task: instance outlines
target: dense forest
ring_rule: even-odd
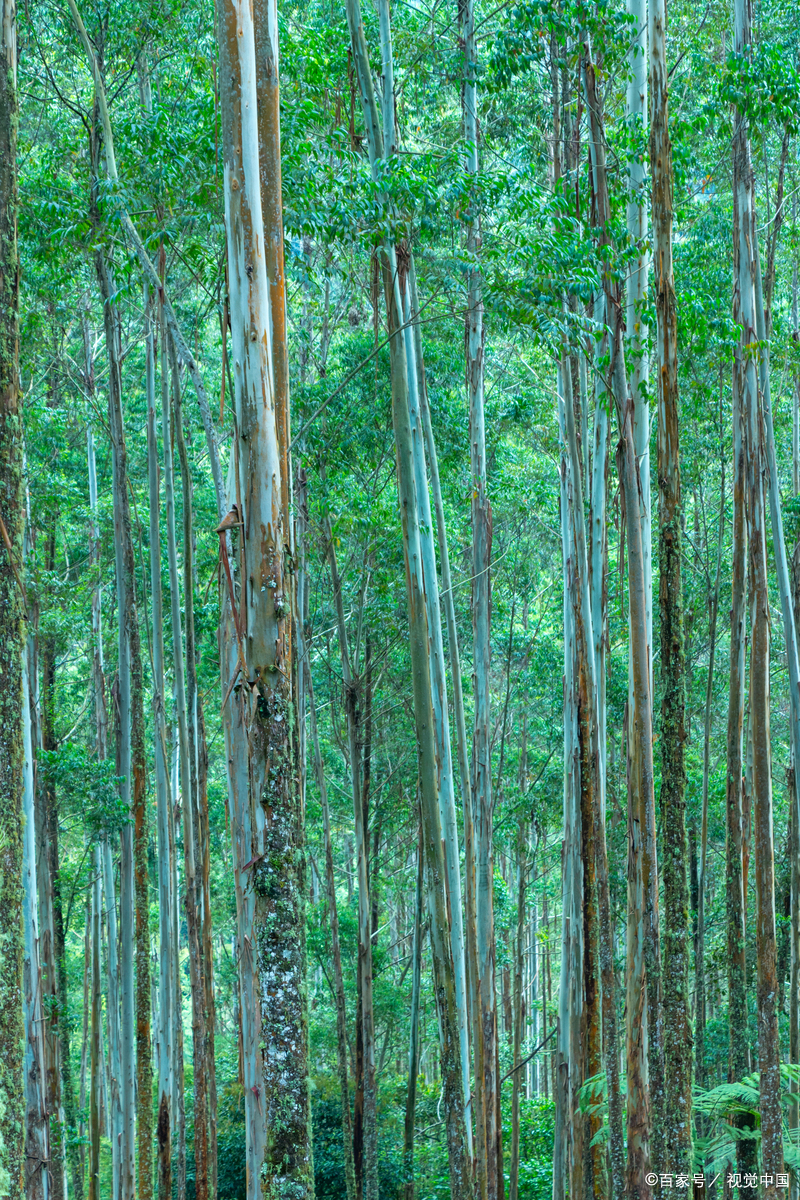
[[[540,0],[0,0],[0,1197],[54,1200],[653,1200],[673,1195],[800,1197],[800,157],[800,20],[795,0]]]

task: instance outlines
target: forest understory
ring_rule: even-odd
[[[0,0],[0,1198],[48,1200],[657,1200],[676,1194],[800,1200],[800,16],[790,0],[377,0]]]

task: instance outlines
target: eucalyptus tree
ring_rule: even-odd
[[[761,424],[757,364],[748,348],[757,341],[757,237],[754,175],[746,113],[736,112],[733,145],[734,197],[735,211],[734,237],[737,266],[735,289],[741,323],[741,345],[738,369],[745,437],[745,492],[748,527],[748,576],[751,621],[750,672],[750,720],[753,748],[754,837],[757,911],[756,916],[759,1096],[763,1161],[777,1172],[783,1164],[782,1119],[780,1096],[780,1046],[778,1033],[770,715],[770,624],[766,552],[766,515],[761,459]],[[752,40],[752,15],[749,0],[736,0],[734,8],[735,50],[744,59],[749,54]],[[777,1189],[768,1183],[765,1196],[777,1195]]]
[[[22,705],[24,758],[23,780],[24,791],[23,804],[24,822],[22,872],[24,913],[23,1005],[25,1037],[25,1135],[24,1148],[26,1168],[24,1192],[28,1200],[49,1200],[49,1159],[44,1057],[44,1026],[39,948],[37,897],[33,742],[31,728],[30,654],[27,647],[23,655]]]
[[[144,295],[145,323],[148,473],[149,503],[150,577],[152,620],[154,739],[157,816],[159,943],[158,1026],[157,1036],[158,1058],[158,1095],[157,1110],[158,1184],[159,1200],[164,1200],[171,1195],[171,1143],[173,1115],[171,1109],[174,1025],[172,1011],[176,998],[173,994],[172,965],[172,882],[169,827],[172,807],[165,714],[165,691],[163,605],[161,565],[160,497],[156,413],[156,335],[153,305],[148,287],[145,283]]]
[[[667,1168],[686,1173],[692,1169],[692,1062],[688,987],[689,965],[688,897],[686,861],[685,668],[682,561],[682,511],[678,379],[677,317],[672,250],[674,183],[669,119],[666,26],[666,10],[662,0],[649,0],[649,62],[651,110],[650,141],[653,223],[653,255],[657,320],[658,421],[660,670],[662,682],[661,757],[661,804],[663,828],[664,934],[664,971],[668,984],[663,991],[664,1049],[664,1138]]]
[[[630,744],[628,831],[629,840],[626,929],[626,966],[627,1186],[631,1190],[637,1187],[646,1170],[649,1134],[645,1029],[646,1025],[645,953],[644,942],[645,905],[642,870],[642,846],[643,828],[636,800],[641,772],[640,743],[634,738]],[[626,330],[631,358],[630,380],[633,408],[633,430],[641,484],[640,498],[648,660],[652,688],[652,594],[648,371],[646,311],[649,258],[645,246],[647,230],[647,206],[645,200],[646,166],[643,155],[636,153],[630,165],[630,191],[626,215],[628,232],[639,250],[629,269],[626,293]],[[643,143],[647,124],[647,98],[648,6],[645,0],[628,0],[626,8],[632,20],[625,113]],[[632,655],[629,650],[628,721],[635,722],[636,697],[634,688]]]
[[[502,1194],[503,1151],[500,1107],[497,1009],[496,1005],[493,878],[493,848],[490,675],[492,516],[487,487],[484,396],[484,327],[481,271],[474,259],[480,249],[481,234],[474,185],[479,168],[479,133],[477,107],[478,45],[475,33],[475,9],[473,0],[467,0],[459,8],[461,38],[464,57],[462,97],[467,188],[473,192],[467,197],[466,250],[474,258],[468,270],[465,324],[466,375],[469,404],[470,464],[472,479],[472,584],[474,720],[472,770],[473,789],[474,867],[468,856],[467,872],[475,872],[475,933],[477,982],[474,1042],[478,1107],[476,1112],[479,1179],[482,1196],[485,1182],[487,1200],[494,1200]]]
[[[24,1162],[25,1094],[23,1071],[22,967],[23,963],[23,802],[24,780],[23,655],[25,651],[25,621],[22,557],[24,519],[22,410],[19,383],[19,262],[17,240],[18,187],[16,162],[18,115],[16,22],[13,2],[4,0],[0,33],[0,58],[2,62],[2,84],[0,88],[0,261],[2,265],[2,310],[0,314],[0,515],[4,547],[0,563],[0,836],[2,867],[0,887],[0,1092],[4,1100],[0,1121],[0,1188],[13,1198],[21,1194]]]
[[[270,286],[263,242],[264,220],[261,192],[261,152],[278,153],[279,141],[262,148],[259,141],[256,48],[256,32],[250,5],[232,0],[220,6],[218,17],[226,221],[236,430],[232,456],[237,483],[231,523],[240,546],[239,597],[230,596],[236,644],[232,679],[223,653],[223,704],[237,707],[228,738],[228,753],[244,754],[249,777],[242,800],[252,814],[250,861],[238,863],[253,897],[253,941],[244,971],[257,972],[260,1028],[248,1048],[251,1097],[248,1102],[248,1194],[289,1198],[314,1195],[310,1131],[305,964],[305,870],[302,815],[296,757],[296,706],[291,628],[293,594],[285,556],[290,540],[285,434],[282,448],[274,364],[282,351],[273,343],[282,330],[272,324]],[[269,3],[265,19],[270,53],[267,71],[278,76],[277,9]],[[267,167],[273,188],[281,176],[274,160]]]
[[[634,409],[627,380],[619,285],[608,270],[602,273],[607,318],[610,322],[609,392],[613,395],[620,435],[616,458],[621,490],[625,498],[625,524],[628,547],[630,647],[634,702],[629,735],[641,757],[640,771],[631,771],[632,807],[642,833],[641,857],[644,905],[643,955],[647,982],[649,1096],[652,1126],[651,1161],[660,1161],[663,1150],[663,1031],[661,1011],[661,959],[653,761],[651,662],[648,650],[648,583],[644,550],[645,527],[639,501],[642,492],[633,421]],[[598,87],[589,34],[583,33],[582,71],[590,134],[590,156],[601,253],[613,248],[606,158],[603,101]]]
[[[426,597],[420,541],[420,504],[416,492],[409,408],[409,365],[402,330],[403,310],[397,265],[398,255],[390,232],[381,248],[381,268],[390,338],[392,410],[396,451],[398,491],[405,563],[415,724],[418,748],[428,906],[431,917],[431,943],[440,1035],[440,1055],[450,1174],[450,1186],[452,1198],[471,1196],[473,1186],[466,1133],[455,978],[448,928],[445,883],[446,872],[443,850],[438,791]],[[384,138],[373,85],[359,0],[348,0],[347,13],[351,45],[361,101],[372,178],[378,183],[381,162],[384,157]]]

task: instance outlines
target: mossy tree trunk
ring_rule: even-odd
[[[672,147],[669,133],[668,78],[666,59],[666,14],[664,0],[649,0],[649,36],[651,116],[650,136],[655,286],[656,290],[658,383],[657,404],[659,512],[659,592],[662,699],[660,740],[661,756],[661,810],[664,844],[664,977],[669,981],[663,992],[665,1098],[664,1129],[667,1171],[692,1174],[692,1042],[688,1000],[689,948],[686,820],[685,713],[685,656],[682,581],[682,504],[679,443],[679,412],[676,304],[672,255],[673,191]]]
[[[0,1191],[15,1200],[21,1195],[25,1122],[25,1089],[23,1083],[23,1053],[24,1037],[22,1012],[23,913],[23,801],[24,757],[23,734],[23,654],[25,650],[25,615],[22,579],[24,514],[23,487],[23,438],[18,365],[18,322],[19,266],[17,244],[17,140],[16,33],[13,2],[4,0],[0,30],[0,59],[3,68],[0,89],[0,383],[0,513],[4,544],[0,550]]]

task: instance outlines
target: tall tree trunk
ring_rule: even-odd
[[[173,1016],[173,1072],[171,1104],[178,1129],[177,1180],[178,1200],[185,1200],[186,1147],[185,1142],[185,1116],[183,1080],[182,975],[180,964],[178,882],[176,836],[180,818],[179,812],[186,804],[189,791],[188,739],[181,603],[177,550],[172,420],[170,401],[170,374],[169,338],[162,308],[160,310],[161,347],[160,366],[161,398],[161,418],[164,466],[164,490],[172,645],[173,685],[177,722],[175,751],[178,765],[170,791],[173,796],[181,796],[180,807],[175,800],[175,817],[170,810],[169,828],[170,872],[172,947],[170,964]],[[187,929],[190,951],[190,969],[196,938],[196,907],[192,905],[192,913],[187,916]],[[188,886],[188,875],[183,883]]]
[[[568,1196],[582,1196],[581,1175],[583,1148],[581,1117],[574,1121],[574,1112],[578,1109],[577,1090],[580,1085],[581,1033],[583,1002],[582,969],[583,944],[581,840],[578,765],[578,728],[576,662],[576,639],[571,591],[574,585],[573,566],[573,537],[568,494],[568,460],[562,432],[562,451],[560,467],[560,515],[562,538],[564,647],[564,778],[562,867],[562,934],[557,1026],[557,1046],[554,1062],[555,1125],[553,1163],[553,1200],[564,1200]],[[563,431],[563,389],[559,388],[560,427]]]
[[[332,959],[334,982],[334,999],[336,1010],[337,1057],[342,1115],[343,1149],[347,1200],[355,1200],[356,1188],[353,1154],[353,1136],[348,1079],[346,1017],[346,1005],[340,949],[338,911],[335,884],[330,816],[324,770],[319,740],[310,660],[298,625],[298,653],[304,660],[307,674],[306,682],[315,767],[322,808],[325,843],[325,866],[332,945]]]
[[[624,505],[625,525],[628,548],[629,608],[633,710],[629,715],[629,734],[635,752],[631,780],[631,821],[640,827],[643,912],[642,945],[647,984],[648,1063],[651,1130],[649,1152],[652,1162],[663,1161],[663,1029],[661,1009],[661,956],[659,932],[659,907],[652,749],[653,745],[651,670],[648,636],[648,584],[644,546],[646,527],[640,508],[640,467],[636,452],[633,405],[627,386],[619,286],[607,272],[603,275],[606,311],[613,323],[610,330],[609,390],[614,398],[620,433],[616,459]],[[590,153],[601,250],[611,245],[610,211],[605,154],[604,115],[588,38],[584,38],[583,76],[590,130]],[[646,1200],[651,1192],[639,1167],[633,1176],[629,1154],[628,1185]],[[636,1133],[639,1146],[647,1133],[647,1126]],[[641,1169],[647,1158],[640,1156]]]
[[[574,622],[578,668],[578,722],[583,868],[583,968],[587,1038],[582,1039],[588,1077],[599,1073],[601,1025],[608,1087],[612,1187],[617,1194],[622,1188],[623,1131],[616,1030],[616,1005],[605,823],[605,773],[599,741],[605,725],[601,718],[601,689],[596,672],[604,666],[602,650],[603,609],[602,596],[593,595],[594,577],[602,574],[604,531],[604,515],[592,509],[593,555],[590,566],[583,502],[583,471],[575,415],[571,362],[564,352],[560,372],[563,400],[559,412],[568,457],[567,496],[573,533],[572,556]],[[605,1172],[602,1152],[595,1138],[596,1129],[590,1117],[587,1171],[591,1170],[591,1187],[596,1196],[605,1190]],[[593,504],[604,504],[605,486],[593,481]],[[604,436],[601,428],[599,437],[601,460],[596,473],[605,472]],[[597,609],[601,632],[599,641],[593,630],[593,612]],[[556,183],[561,172],[556,151],[553,161]],[[580,395],[581,419],[588,397]]]
[[[66,1193],[66,1177],[61,1130],[64,1124],[61,1096],[60,1046],[58,1024],[58,986],[54,947],[55,942],[52,885],[49,849],[49,807],[48,784],[40,771],[35,777],[36,862],[42,987],[45,1087],[49,1156],[49,1192],[53,1200],[62,1200]],[[30,606],[30,618],[34,632],[31,643],[30,679],[32,707],[34,753],[49,748],[50,713],[48,703],[50,688],[52,658],[50,640],[39,633],[39,605],[34,597]],[[48,548],[47,563],[51,556]]]
[[[139,1100],[139,1169],[143,1200],[149,1200],[152,1188],[152,1125],[150,1040],[149,1035],[150,991],[149,918],[147,895],[147,844],[143,691],[143,678],[135,588],[135,567],[130,514],[121,379],[121,336],[111,264],[100,245],[95,252],[95,266],[102,301],[108,369],[108,405],[112,452],[115,562],[118,622],[119,735],[117,755],[123,803],[134,820],[121,831],[120,903],[120,989],[121,1003],[120,1058],[121,1127],[119,1172],[121,1200],[133,1200],[135,1192],[135,1116],[137,1085]],[[110,129],[100,131],[95,121],[91,140],[92,184],[89,216],[97,229],[101,222],[99,202],[101,145],[108,175],[115,177]],[[97,58],[86,36],[95,76],[95,103],[102,111],[102,44]],[[134,949],[136,957],[136,990],[134,996]],[[73,7],[73,17],[81,18]]]
[[[155,777],[157,817],[159,938],[159,999],[157,1118],[157,1158],[158,1200],[171,1200],[172,1119],[171,1100],[173,1055],[172,1036],[173,1032],[172,937],[172,898],[169,828],[172,806],[166,735],[163,608],[161,573],[160,500],[155,392],[155,331],[149,289],[145,284],[145,322],[148,474],[149,492],[150,589],[152,609],[153,688]],[[168,426],[162,431],[166,448],[170,434]]]
[[[170,444],[177,447],[181,473],[183,531],[183,586],[185,642],[185,666],[186,764],[182,771],[181,787],[184,822],[184,857],[186,888],[186,907],[192,1011],[192,1052],[193,1064],[195,1187],[198,1200],[206,1200],[210,1188],[208,1081],[210,1066],[207,1056],[208,1029],[207,994],[201,941],[203,904],[200,858],[198,751],[198,699],[193,598],[194,588],[192,498],[192,484],[183,426],[181,386],[177,357],[172,346],[173,405]]]
[[[324,520],[324,531],[332,579],[344,692],[354,812],[359,895],[358,908],[358,960],[363,1101],[363,1156],[361,1177],[364,1200],[378,1200],[377,1151],[377,1104],[375,1070],[375,1047],[370,890],[369,870],[368,797],[365,793],[366,780],[362,773],[362,738],[359,705],[361,680],[355,676],[351,663],[341,582],[330,519],[326,512]]]
[[[424,931],[422,907],[423,895],[423,839],[420,832],[417,853],[417,862],[412,953],[412,986],[409,1019],[409,1044],[408,1077],[405,1112],[403,1154],[403,1200],[414,1200],[415,1192],[414,1165],[414,1146],[416,1098],[420,1056],[420,1003],[422,944]]]
[[[0,1118],[0,1183],[12,1200],[22,1195],[25,1118],[23,992],[23,848],[24,734],[23,655],[25,651],[25,615],[22,576],[24,514],[23,489],[23,437],[19,377],[19,260],[17,242],[18,195],[16,154],[18,121],[16,19],[13,0],[3,0],[0,29],[0,61],[2,68],[0,99],[0,332],[0,508],[5,544],[0,554],[0,1090],[5,1102]]]
[[[133,638],[138,643],[138,624],[134,608],[133,558],[121,394],[119,318],[113,300],[115,292],[109,266],[99,248],[96,254],[96,266],[103,304],[106,347],[109,366],[109,420],[112,442],[115,558],[118,619],[118,710],[119,734],[117,755],[123,806],[131,812],[135,786],[131,787],[134,761],[133,738],[133,693],[141,682],[140,670],[136,672],[137,686],[133,682]],[[120,1073],[121,1128],[119,1169],[121,1200],[134,1200],[135,1186],[134,1110],[135,1104],[134,999],[134,841],[132,828],[128,824],[121,832],[120,893],[120,958],[119,979],[121,1006],[120,1041]],[[137,751],[145,749],[137,739]],[[137,706],[141,705],[140,686]]]
[[[101,1127],[100,1095],[103,1075],[102,992],[101,957],[103,890],[103,845],[99,840],[94,849],[94,879],[92,887],[92,948],[91,1011],[89,1180],[89,1200],[100,1200],[100,1149]],[[91,539],[91,556],[96,575],[92,596],[93,685],[96,735],[95,740],[98,761],[105,761],[108,749],[108,718],[106,701],[102,633],[102,596],[97,481],[93,432],[90,426],[87,430],[87,454],[90,506],[92,516]],[[88,395],[94,395],[94,371],[91,332],[88,326],[88,298],[83,320],[85,364],[84,382]],[[106,1101],[105,1109],[108,1126],[106,1134],[114,1139]],[[112,1153],[112,1171],[115,1158]]]
[[[394,243],[388,237],[381,257],[389,329],[393,419],[407,589],[415,728],[417,737],[425,850],[426,889],[431,920],[431,943],[440,1032],[440,1059],[452,1200],[465,1200],[472,1195],[472,1181],[466,1134],[459,1048],[458,1016],[452,955],[449,942],[445,885],[445,867],[438,802],[435,740],[429,656],[429,634],[421,560],[420,536],[408,402],[408,365],[401,333],[402,309]],[[383,140],[370,70],[359,0],[348,0],[347,16],[362,105],[373,177],[377,177],[379,161],[383,158]]]
[[[766,530],[762,467],[762,439],[756,362],[748,348],[758,340],[757,288],[757,257],[754,182],[746,117],[736,112],[733,148],[734,186],[736,193],[737,291],[742,326],[740,386],[746,435],[746,495],[749,532],[748,578],[752,596],[751,615],[750,697],[753,744],[753,775],[757,919],[756,937],[757,959],[758,1040],[762,1161],[775,1173],[783,1169],[780,1051],[778,1031],[770,727],[770,622],[766,556]],[[735,44],[738,54],[749,54],[751,44],[751,12],[748,0],[735,0]],[[778,1194],[773,1182],[762,1190],[767,1200]]]
[[[790,1019],[790,1062],[797,1064],[800,1060],[800,763],[795,759],[793,763],[792,785],[795,791],[795,803],[792,807],[792,838],[790,847],[791,869],[791,971],[789,1015]],[[800,371],[795,369],[793,388],[792,494],[795,498],[800,492]],[[792,289],[792,320],[795,349],[800,339],[800,309],[798,303],[798,261],[796,248],[794,254]],[[800,538],[793,555],[793,601],[795,628],[800,627]],[[794,1100],[790,1109],[789,1127],[796,1129],[800,1123],[800,1104]],[[797,1200],[800,1193],[800,1182],[796,1172],[792,1180],[791,1200]],[[792,204],[792,222],[795,229],[797,221],[797,198],[795,193]]]
[[[664,1130],[667,1171],[692,1173],[692,1046],[688,992],[689,966],[688,890],[687,876],[685,730],[685,656],[682,581],[682,500],[681,491],[677,341],[677,316],[672,257],[673,191],[672,148],[669,131],[668,78],[666,59],[666,10],[664,0],[649,0],[651,126],[650,131],[654,260],[657,314],[659,535],[659,593],[662,696],[661,747],[661,804],[664,845],[664,973],[669,982],[663,993],[665,1091],[664,1096]]]
[[[453,712],[455,721],[465,846],[465,886],[464,893],[465,915],[465,969],[467,976],[468,1006],[477,1007],[471,992],[476,983],[477,969],[473,812],[468,743],[464,706],[460,656],[447,533],[436,448],[433,432],[422,349],[420,322],[417,318],[414,322],[414,333],[419,393],[426,452],[435,514],[442,584],[441,596],[444,603],[453,694]],[[419,318],[420,306],[417,290],[415,262],[412,254],[409,272],[412,311]],[[466,1120],[468,1138],[470,1142],[473,1119],[472,1105],[468,1094]],[[480,1096],[476,1110],[482,1103]]]
[[[496,1200],[503,1195],[503,1159],[498,1078],[498,1039],[495,980],[495,943],[494,934],[490,668],[492,513],[488,495],[484,419],[484,340],[481,272],[473,265],[469,271],[465,339],[466,375],[469,406],[472,530],[473,693],[475,702],[472,773],[476,871],[476,945],[479,1024],[475,1050],[476,1089],[482,1090],[483,1112],[477,1140],[485,1139],[486,1200]],[[462,95],[466,175],[473,181],[479,170],[477,99],[477,48],[473,0],[466,0],[460,7],[460,30],[464,56],[464,71]],[[477,214],[473,214],[466,225],[466,248],[472,256],[479,254],[481,238]]]
[[[49,1200],[49,1159],[44,1057],[44,1025],[39,957],[34,800],[34,762],[31,730],[30,653],[24,650],[22,662],[22,707],[24,756],[23,775],[23,810],[24,820],[22,874],[24,897],[24,939],[23,994],[25,1041],[25,1106],[24,1169],[23,1190],[27,1200]]]
[[[200,863],[199,896],[202,914],[201,929],[201,958],[203,969],[205,1032],[205,1055],[207,1075],[208,1141],[208,1173],[210,1195],[216,1197],[218,1173],[216,1059],[215,1051],[216,1006],[213,965],[213,931],[211,913],[210,878],[210,841],[208,795],[208,750],[206,738],[203,703],[199,687],[196,683],[196,720],[198,771],[197,805],[198,855]]]
[[[439,809],[444,841],[448,911],[459,1023],[459,1048],[465,1107],[469,1103],[470,1085],[466,960],[457,818],[455,804],[455,787],[449,725],[449,712],[440,601],[430,500],[426,470],[424,421],[422,416],[424,367],[418,321],[413,323],[419,301],[409,273],[405,281],[403,318],[409,382],[409,405],[417,496],[420,507],[419,519],[430,639],[430,668],[437,752]],[[471,1121],[467,1115],[466,1124],[468,1147],[472,1154]],[[381,0],[381,7],[388,6],[388,0]],[[432,429],[428,442],[433,444]]]
[[[747,541],[742,359],[741,346],[735,346],[732,381],[733,491],[731,623],[726,758],[726,907],[729,1013],[728,1079],[732,1082],[742,1079],[749,1072],[749,1060],[745,949],[746,883],[743,773],[744,775],[743,728],[745,700],[745,681]],[[740,1139],[737,1143],[737,1169],[742,1173],[750,1163],[750,1144]],[[733,296],[733,321],[740,318],[739,290],[735,284]],[[734,268],[738,267],[738,248],[734,242]],[[739,211],[734,206],[734,224]]]
[[[96,266],[104,308],[104,322],[109,363],[109,418],[113,455],[114,505],[118,608],[120,620],[120,692],[123,790],[133,818],[133,827],[122,830],[122,863],[121,886],[123,1126],[122,1199],[127,1200],[134,1194],[134,1125],[137,1138],[139,1200],[149,1200],[152,1195],[152,1150],[153,1130],[150,1019],[151,1006],[147,811],[144,712],[144,681],[135,588],[135,566],[129,502],[121,377],[121,343],[109,267],[101,248],[96,251]],[[93,153],[93,218],[98,219],[97,199],[99,147]],[[107,174],[114,175],[108,168],[113,158],[113,148],[104,140]],[[135,951],[135,998],[133,992],[133,957]],[[100,70],[95,61],[99,100]],[[135,1018],[135,1068],[132,1038]],[[134,928],[127,927],[132,915]]]
[[[48,1105],[50,1120],[50,1147],[59,1177],[53,1181],[57,1197],[66,1195],[68,1166],[75,1186],[76,1172],[77,1138],[68,1138],[68,1130],[75,1130],[76,1111],[72,1076],[67,998],[68,984],[60,868],[58,795],[52,780],[44,779],[40,787],[39,806],[41,863],[36,867],[39,874],[40,906],[43,916],[42,962],[46,992],[44,1006],[48,1021],[46,1062]],[[42,667],[41,713],[39,738],[42,750],[56,751],[55,730],[56,645],[53,633],[40,636]],[[55,517],[48,533],[45,564],[49,573],[55,570]]]
[[[110,1113],[109,1132],[112,1144],[113,1198],[119,1200],[121,1192],[121,1165],[123,1120],[119,976],[116,897],[111,846],[108,838],[104,837],[101,848],[103,879],[103,906],[106,917],[107,939],[106,978],[107,982],[106,1013],[108,1052],[109,1106]]]
[[[578,1085],[599,1073],[601,1064],[601,992],[599,974],[598,902],[596,860],[595,829],[604,829],[602,819],[595,822],[597,767],[597,731],[594,645],[591,622],[591,608],[580,458],[575,418],[571,360],[564,352],[559,367],[559,424],[567,455],[566,465],[567,501],[571,526],[570,550],[572,622],[575,634],[577,748],[574,766],[579,796],[581,862],[583,886],[581,913],[583,941],[582,970],[584,1000],[580,1042],[580,1063],[572,1056],[579,1075]],[[594,1138],[599,1129],[596,1116],[580,1117],[583,1127],[583,1184],[586,1195],[600,1196],[604,1190],[602,1150]]]
[[[234,521],[240,530],[242,561],[236,676],[223,679],[223,702],[240,704],[247,737],[249,776],[246,793],[254,818],[252,861],[245,864],[254,896],[255,961],[258,973],[259,1029],[256,1072],[266,1136],[252,1189],[275,1200],[313,1196],[305,977],[305,865],[300,787],[298,783],[295,676],[291,638],[292,580],[284,565],[284,547],[291,539],[284,472],[288,447],[281,444],[275,372],[276,340],[266,262],[260,250],[264,226],[261,197],[257,91],[256,38],[250,6],[241,0],[227,0],[220,5],[218,30],[223,134],[226,220],[236,423],[232,458],[238,487]],[[267,9],[272,69],[277,73],[277,14],[273,4]],[[271,162],[268,177],[278,180],[277,162]],[[240,674],[238,697],[228,696]],[[280,216],[280,198],[273,198]]]
[[[528,831],[524,815],[517,830],[517,921],[514,958],[512,1067],[518,1068],[521,1057],[525,1011],[523,980],[524,976],[524,942],[526,927],[526,891],[528,867],[527,851]],[[509,1173],[509,1200],[518,1200],[519,1191],[520,1141],[520,1095],[522,1083],[522,1071],[516,1068],[513,1077],[511,1128],[511,1153]]]
[[[97,843],[94,849],[91,911],[92,925],[91,939],[92,953],[91,982],[91,1027],[90,1082],[89,1156],[89,1200],[100,1200],[101,1086],[102,1058],[102,983],[100,959],[102,886],[101,848]]]
[[[709,595],[709,652],[704,721],[704,739],[701,826],[701,842],[696,906],[697,922],[695,953],[695,1079],[698,1086],[704,1086],[705,1074],[705,1031],[706,1009],[705,966],[705,889],[708,837],[708,817],[713,691],[720,592],[726,497],[724,444],[722,445],[720,470],[720,502],[715,580]],[[723,439],[722,402],[723,372],[721,364],[720,371],[720,439]]]
[[[649,1157],[649,1107],[646,1053],[646,995],[644,939],[645,905],[642,869],[642,841],[644,830],[640,817],[641,762],[638,743],[629,737],[628,802],[628,848],[626,950],[626,1009],[627,1141],[626,1186],[632,1200],[640,1194]],[[630,190],[627,209],[627,229],[640,249],[629,270],[626,298],[626,334],[632,361],[630,378],[633,409],[633,435],[639,467],[643,565],[645,581],[645,615],[649,677],[652,685],[652,621],[651,530],[647,330],[645,320],[648,260],[645,242],[647,236],[646,163],[635,159],[630,163]],[[628,0],[627,10],[635,26],[629,49],[629,77],[626,101],[626,116],[640,127],[643,138],[647,128],[647,57],[648,29],[646,0]],[[629,652],[628,727],[631,731],[636,724],[632,653]]]

